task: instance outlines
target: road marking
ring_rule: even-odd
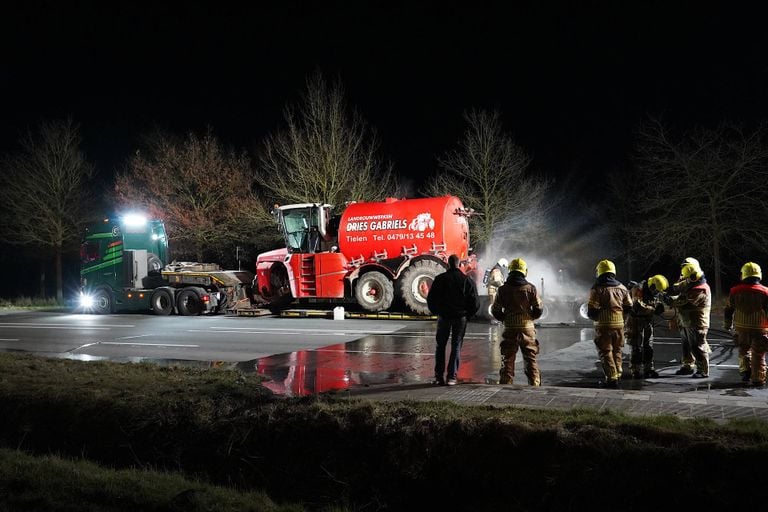
[[[247,330],[243,330],[244,328],[237,328],[240,330],[224,330],[224,328],[216,328],[215,332],[239,334],[264,334],[287,335],[295,335],[314,334],[320,336],[342,335],[343,336],[364,334],[373,336],[380,335],[389,335],[400,338],[411,338],[416,339],[427,338],[434,339],[435,333],[427,332],[423,334],[409,335],[403,335],[395,331],[342,331],[303,329],[296,329],[292,330],[284,329]],[[489,335],[465,335],[464,340],[487,340]],[[199,330],[191,329],[186,332],[212,332],[208,330]]]
[[[662,340],[668,340],[680,342],[682,338],[676,337],[658,337],[654,336],[653,340],[655,341]],[[732,339],[726,338],[713,338],[707,337],[708,342],[732,342]]]
[[[124,342],[111,342],[101,341],[97,342],[85,344],[68,351],[69,352],[74,352],[86,348],[93,346],[100,345],[116,345],[120,346],[124,345],[133,346],[146,346],[169,347],[194,348],[199,348],[199,345],[184,344],[162,343],[146,343]]]
[[[11,328],[47,329],[54,330],[110,330],[110,327],[76,326],[56,326],[34,325],[27,324],[19,325],[14,325],[0,324],[0,327]]]
[[[434,357],[434,352],[421,352],[417,353],[409,352],[396,352],[378,351],[356,350],[351,350],[337,349],[339,350],[321,348],[323,349],[317,349],[311,350],[317,352],[332,352],[351,353],[358,354],[356,353],[369,354],[397,355],[420,356],[427,356]]]
[[[312,334],[318,336],[339,336],[363,334],[368,334],[366,333],[342,332],[334,331],[321,332],[313,331],[292,331],[280,332],[263,330],[265,331],[241,331],[217,330],[217,333],[249,334],[262,334],[285,335],[294,336]],[[210,330],[187,330],[187,332],[203,332],[210,333]]]
[[[39,328],[50,327],[87,328],[134,328],[136,325],[126,324],[100,324],[96,326],[84,325],[77,325],[61,323],[45,323],[41,324],[37,323],[33,324],[17,322],[5,323],[0,322],[0,327],[35,327]]]
[[[9,342],[16,342],[21,340],[19,339],[12,339],[0,338],[0,341]]]
[[[293,329],[285,328],[263,328],[261,332],[276,332],[280,331],[303,332],[339,332],[339,329],[313,329],[291,328]],[[390,330],[373,331],[369,330],[349,330],[343,332],[358,334],[390,334],[394,332]],[[234,328],[212,327],[209,329],[224,332],[250,331],[253,327],[243,328]],[[204,332],[204,330],[189,331],[192,332]]]
[[[121,345],[144,346],[171,347],[195,348],[199,348],[199,345],[185,344],[161,343],[146,343],[124,342],[102,342],[99,344],[106,345]]]
[[[143,335],[128,336],[116,338],[119,339],[133,339],[137,338],[150,336],[150,334],[145,334]]]

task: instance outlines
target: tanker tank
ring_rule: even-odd
[[[338,244],[340,252],[350,260],[388,259],[400,257],[405,254],[416,255],[443,252],[447,255],[456,254],[462,259],[467,259],[469,248],[469,229],[462,202],[455,196],[414,199],[399,199],[389,198],[382,202],[369,202],[353,203],[348,206],[341,217],[338,232]]]

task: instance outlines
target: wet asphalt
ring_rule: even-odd
[[[660,320],[655,327],[654,360],[659,378],[637,379],[623,378],[618,389],[606,389],[593,340],[594,331],[589,324],[562,323],[537,325],[537,335],[540,345],[539,365],[542,373],[542,387],[534,388],[527,385],[520,357],[517,362],[515,380],[512,385],[499,385],[501,326],[482,321],[469,323],[462,352],[458,386],[436,386],[431,384],[434,364],[434,322],[415,322],[392,334],[369,336],[344,344],[333,345],[310,351],[276,355],[252,362],[255,371],[268,379],[266,385],[277,393],[287,396],[299,396],[329,392],[343,396],[374,400],[450,401],[470,405],[571,409],[575,408],[610,409],[634,415],[672,415],[684,418],[704,417],[719,421],[735,418],[754,418],[768,421],[768,390],[743,383],[738,372],[738,354],[728,333],[712,327],[709,334],[711,370],[709,379],[697,379],[676,375],[681,354],[679,335]],[[628,377],[629,345],[624,349],[624,375]]]

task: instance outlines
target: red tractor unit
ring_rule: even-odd
[[[354,302],[370,313],[389,309],[397,296],[411,312],[422,315],[429,314],[426,297],[434,277],[446,270],[448,257],[454,253],[461,259],[461,271],[474,276],[478,262],[470,247],[468,218],[473,212],[454,196],[416,199],[399,199],[389,198],[382,202],[353,202],[339,214],[334,214],[332,205],[307,203],[276,207],[273,213],[285,239],[286,247],[258,255],[256,267],[256,292],[267,307],[274,311],[285,309],[293,302],[308,303],[329,299],[341,302]]]

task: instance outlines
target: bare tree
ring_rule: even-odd
[[[264,141],[257,171],[257,182],[275,200],[281,202],[323,202],[335,205],[354,200],[378,200],[395,193],[397,185],[391,166],[383,163],[379,155],[379,144],[375,134],[358,113],[348,111],[342,86],[338,81],[329,87],[319,72],[307,80],[306,89],[302,96],[300,105],[287,107],[284,114],[287,128],[270,136]]]
[[[0,203],[3,217],[2,228],[4,238],[9,243],[41,251],[53,257],[55,262],[56,296],[58,302],[63,302],[62,256],[65,251],[76,248],[82,234],[82,227],[89,220],[89,181],[93,175],[93,167],[86,159],[80,148],[81,140],[78,126],[71,120],[42,122],[36,131],[29,131],[20,139],[21,151],[7,156],[2,160],[2,174],[0,178]]]
[[[686,256],[694,256],[712,267],[715,280],[715,295],[722,295],[722,264],[727,254],[744,254],[748,249],[764,247],[768,241],[768,226],[765,221],[766,199],[768,192],[768,145],[764,126],[748,132],[736,125],[724,124],[714,129],[695,129],[675,138],[659,119],[652,119],[638,129],[638,164],[643,193],[637,202],[639,216],[643,220],[634,231],[638,244],[649,256],[657,257],[672,252],[681,260]]]
[[[514,143],[511,137],[503,132],[499,112],[473,111],[464,115],[468,126],[459,144],[460,148],[449,152],[437,161],[444,172],[439,172],[430,180],[424,191],[428,195],[452,194],[460,198],[466,206],[475,209],[483,215],[470,218],[473,240],[481,246],[487,245],[495,235],[506,239],[530,241],[530,236],[540,228],[550,203],[546,202],[549,183],[545,180],[535,178],[529,174],[530,158],[523,148]]]
[[[174,250],[176,257],[191,257],[203,261],[205,250],[252,240],[268,226],[272,226],[272,219],[264,204],[254,192],[250,161],[246,154],[223,148],[210,129],[202,137],[190,132],[183,140],[158,132],[146,138],[144,145],[129,161],[125,170],[117,176],[115,186],[118,202],[125,208],[139,208],[156,217],[164,219],[171,239],[176,243]]]

